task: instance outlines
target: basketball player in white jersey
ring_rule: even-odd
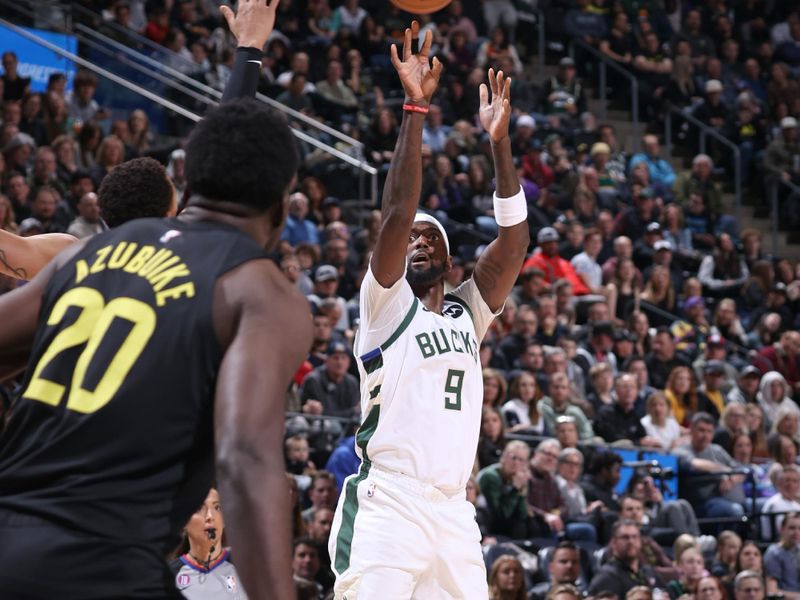
[[[454,598],[486,600],[488,592],[474,509],[465,499],[465,487],[472,469],[478,440],[483,390],[478,349],[490,322],[501,310],[519,272],[529,244],[527,207],[513,164],[508,131],[511,108],[509,102],[510,80],[489,70],[491,100],[487,86],[481,85],[480,121],[491,138],[497,182],[494,206],[500,233],[479,258],[473,277],[446,296],[442,276],[452,268],[445,228],[434,218],[416,211],[421,189],[421,135],[427,109],[438,82],[442,66],[435,57],[429,65],[431,34],[427,32],[419,54],[412,54],[411,43],[420,29],[415,21],[405,32],[402,61],[393,45],[392,59],[406,94],[402,124],[383,196],[381,231],[360,291],[361,324],[355,343],[361,377],[363,422],[355,440],[362,462],[359,472],[347,479],[337,509],[329,547],[336,578],[335,598],[392,600]]]

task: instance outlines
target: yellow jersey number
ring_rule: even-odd
[[[156,324],[156,313],[150,305],[129,297],[116,298],[106,304],[102,295],[97,290],[86,287],[77,287],[64,294],[56,303],[47,320],[48,325],[58,325],[72,306],[81,310],[76,320],[57,334],[39,360],[23,397],[55,406],[59,405],[64,396],[65,386],[42,377],[42,372],[59,354],[73,347],[86,344],[75,365],[67,406],[71,410],[82,413],[92,413],[106,405],[118,390],[153,334]],[[87,370],[110,327],[117,317],[131,322],[133,327],[112,358],[108,367],[93,391],[85,389],[83,385]]]

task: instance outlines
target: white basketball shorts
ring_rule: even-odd
[[[336,575],[335,600],[462,600],[487,600],[488,589],[474,507],[466,501],[464,490],[449,497],[436,488],[407,476],[362,464],[360,472],[347,478],[335,513],[329,545],[332,569]]]

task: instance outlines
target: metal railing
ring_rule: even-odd
[[[162,84],[210,106],[218,105],[223,93],[151,57],[108,37],[92,28],[79,23],[74,27],[73,32],[82,44],[104,54],[114,57],[117,61]],[[323,142],[303,131],[293,127],[291,132],[300,140],[359,170],[358,188],[360,200],[367,197],[364,175],[370,177],[369,198],[373,204],[377,203],[378,189],[378,170],[366,162],[361,142],[259,93],[256,98],[310,127],[325,133],[353,147],[356,157]],[[89,61],[71,59],[76,63],[97,73],[116,83],[125,80],[102,68],[91,68]],[[0,5],[6,6],[25,16],[32,17],[32,13],[23,6],[14,4],[8,0],[0,0]],[[67,25],[59,20],[48,21],[55,29],[67,29]],[[97,15],[80,6],[79,11],[96,19],[103,20]],[[162,75],[152,69],[158,69],[171,77]],[[161,97],[150,93],[149,99]],[[155,43],[144,38],[150,45]],[[170,106],[179,106],[171,101]],[[201,94],[189,88],[200,90]],[[194,115],[193,111],[185,111]]]
[[[779,217],[779,190],[781,186],[786,187],[791,195],[800,198],[800,186],[775,176],[770,176],[768,187],[769,189],[770,215],[770,226],[772,238],[772,252],[774,256],[778,256]]]
[[[74,62],[78,65],[99,75],[138,94],[195,122],[199,121],[203,117],[191,111],[113,73],[59,47],[27,31],[4,19],[0,19],[0,23],[22,36]],[[370,195],[373,202],[377,202],[378,184],[378,170],[365,162],[363,158],[356,158],[331,146],[296,128],[291,128],[293,135],[300,140],[311,145],[361,171],[371,176]],[[219,104],[218,100],[203,98],[205,102],[213,106]],[[184,86],[169,82],[176,89],[185,90]],[[359,192],[363,195],[363,182],[359,181]],[[222,92],[217,92],[220,99]],[[128,66],[135,66],[129,62]]]
[[[195,122],[201,120],[201,116],[148,90],[90,62],[30,32],[0,17],[0,24],[8,28],[26,39],[51,51],[98,75],[130,90],[182,116]]]
[[[117,51],[131,57],[136,60],[162,71],[170,76],[219,100],[222,96],[222,92],[180,71],[137,51],[133,48],[125,45],[79,23],[74,29],[85,35],[91,36],[113,48]],[[363,153],[363,143],[325,124],[313,119],[302,113],[290,108],[263,94],[257,93],[255,98],[265,103],[310,127],[317,129],[356,148],[359,152]],[[172,53],[175,57],[179,55]]]
[[[737,145],[714,129],[701,121],[687,111],[669,104],[666,108],[664,136],[667,155],[671,155],[672,149],[672,125],[673,113],[693,126],[697,127],[700,133],[699,140],[699,153],[706,154],[707,140],[709,136],[724,146],[730,149],[733,156],[735,205],[734,209],[737,223],[742,223],[742,176],[741,151]]]
[[[601,119],[605,119],[607,115],[607,69],[610,68],[619,74],[630,82],[631,98],[631,110],[633,145],[633,152],[638,152],[640,148],[639,121],[639,84],[637,78],[630,72],[605,55],[594,47],[580,39],[571,39],[569,43],[569,56],[574,59],[576,46],[595,57],[599,65],[599,90],[601,102]]]
[[[648,302],[644,300],[640,300],[640,310],[649,315],[655,315],[665,320],[672,322],[685,319],[676,313],[672,313],[662,308]],[[743,357],[749,356],[751,352],[750,349],[730,339],[726,339],[726,342],[735,353]],[[699,328],[692,324],[692,329],[697,332]]]
[[[545,61],[545,53],[546,35],[545,28],[546,24],[544,12],[533,4],[533,0],[521,0],[518,4],[519,14],[519,20],[537,25],[537,61],[538,65],[537,69],[540,80],[544,77]]]
[[[175,62],[182,62],[188,67],[193,67],[192,61],[180,55],[140,34],[113,21],[107,21],[99,14],[77,3],[73,2],[68,5],[72,12],[73,22],[77,22],[83,19],[74,17],[76,14],[84,17],[94,24],[98,26],[102,25],[114,30],[118,34],[127,38],[132,42],[131,46],[140,49],[147,49],[155,55],[162,55],[169,58]]]

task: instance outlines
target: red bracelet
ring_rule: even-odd
[[[405,111],[414,112],[422,114],[427,114],[430,108],[411,104],[404,104],[402,108]]]

